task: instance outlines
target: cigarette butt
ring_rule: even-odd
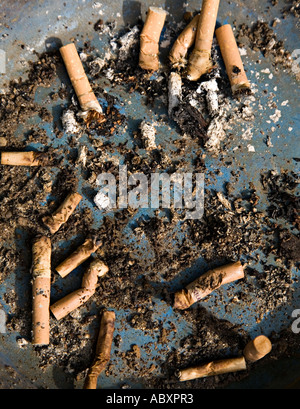
[[[203,0],[201,12],[199,17],[195,39],[195,45],[189,59],[187,70],[187,78],[192,81],[197,81],[201,76],[209,71],[212,67],[211,54],[211,49],[219,5],[220,0]]]
[[[70,79],[73,87],[75,91],[79,102],[81,107],[84,112],[95,111],[102,114],[102,109],[93,91],[88,79],[74,43],[70,43],[60,48],[60,52],[67,70]]]
[[[72,271],[89,258],[91,254],[97,250],[102,244],[103,242],[92,239],[86,239],[84,243],[80,246],[66,259],[57,267],[56,266],[56,270],[60,275],[61,277],[65,277]]]
[[[210,362],[206,364],[181,370],[179,373],[179,381],[185,381],[217,375],[244,370],[246,370],[246,362],[244,357],[239,357],[237,358],[233,358],[215,361]]]
[[[44,224],[48,227],[52,235],[59,229],[69,218],[82,198],[82,196],[76,192],[68,195],[66,198],[56,211],[51,215],[47,216],[42,219]]]
[[[26,166],[38,166],[46,164],[46,155],[43,153],[31,151],[27,152],[2,152],[1,155],[1,165]]]
[[[50,313],[49,309],[50,303],[51,269],[51,240],[47,237],[43,236],[35,239],[32,248],[32,275],[33,279],[32,286],[32,291],[33,303],[32,307],[33,311],[32,318],[32,328],[33,332],[32,343],[36,345],[49,345],[49,327]]]
[[[171,72],[169,77],[168,88],[168,112],[169,116],[172,116],[172,112],[174,108],[178,106],[182,99],[182,80],[180,74],[176,72]]]
[[[143,29],[140,35],[140,47],[139,62],[139,66],[143,69],[151,71],[156,71],[159,67],[159,41],[160,37],[164,24],[166,18],[167,12],[160,8],[156,7],[149,7]]]
[[[195,40],[198,22],[199,18],[199,14],[197,14],[186,27],[179,35],[173,45],[171,50],[169,54],[169,59],[173,67],[184,65],[186,61],[185,59],[189,48],[194,44]]]
[[[220,27],[215,31],[217,39],[224,62],[226,69],[230,82],[233,94],[235,94],[250,89],[250,83],[247,79],[246,73],[245,73],[242,60],[239,51],[234,35],[232,28],[230,24],[227,24]]]
[[[239,262],[232,263],[210,270],[188,285],[182,290],[175,293],[174,302],[174,308],[179,309],[186,309],[196,302],[202,299],[221,286],[228,283],[235,281],[244,277],[244,270],[242,264],[238,261]]]
[[[272,349],[272,345],[270,339],[263,335],[258,336],[249,342],[244,349],[243,353],[247,361],[254,362],[262,358],[269,353]]]
[[[108,268],[102,261],[98,260],[94,260],[89,266],[83,277],[82,282],[81,288],[71,293],[64,297],[60,300],[51,305],[50,310],[57,320],[59,320],[63,318],[71,312],[79,307],[88,301],[96,291],[96,287],[98,278],[104,276],[108,272]]]
[[[102,316],[101,320],[100,329],[98,337],[95,356],[92,364],[88,372],[84,385],[83,389],[97,389],[97,380],[99,375],[105,368],[110,359],[111,349],[113,339],[113,335],[115,322],[115,313],[112,311],[105,311]]]

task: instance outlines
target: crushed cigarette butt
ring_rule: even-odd
[[[108,267],[100,260],[95,259],[91,262],[88,268],[84,274],[82,280],[81,288],[74,291],[58,301],[51,305],[50,309],[53,315],[59,320],[63,318],[71,312],[85,303],[92,297],[96,290],[97,282],[99,277],[103,277],[108,271]]]
[[[186,62],[186,56],[188,52],[189,48],[191,48],[194,43],[196,35],[197,28],[199,17],[197,14],[180,34],[177,38],[169,54],[169,59],[171,63],[174,68],[184,66]]]
[[[159,68],[159,41],[160,37],[164,24],[166,18],[167,12],[160,8],[156,7],[149,7],[146,18],[144,26],[140,35],[140,47],[139,66],[143,69],[150,71],[157,71]]]
[[[174,302],[174,309],[186,309],[196,302],[202,299],[218,288],[223,285],[240,279],[244,277],[244,270],[241,262],[235,262],[237,263],[232,263],[210,270],[188,285],[182,290],[175,293]]]
[[[96,348],[95,356],[92,364],[88,371],[83,388],[86,389],[97,389],[97,383],[98,377],[103,370],[104,370],[110,359],[111,350],[113,338],[114,329],[115,325],[115,313],[112,311],[105,311],[102,316],[101,320],[99,333]]]
[[[197,81],[201,76],[209,71],[212,67],[211,54],[211,50],[219,5],[219,0],[203,0],[202,7],[198,21],[195,39],[194,48],[189,58],[187,69],[187,78],[192,81]]]
[[[79,193],[75,192],[76,193],[70,193],[56,211],[50,216],[46,216],[42,219],[44,224],[46,225],[52,234],[58,231],[61,226],[66,223],[69,218],[72,214],[82,198],[82,197]]]

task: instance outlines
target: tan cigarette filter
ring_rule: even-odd
[[[38,152],[30,151],[28,152],[2,152],[1,155],[1,164],[4,165],[25,166],[40,166],[41,164],[41,160],[40,160],[44,154]]]
[[[199,14],[197,14],[180,34],[177,38],[173,45],[169,55],[169,59],[171,63],[174,67],[177,66],[184,65],[186,61],[186,57],[188,49],[192,47],[195,41],[196,34],[199,17]]]
[[[149,7],[146,18],[144,26],[140,36],[140,47],[139,62],[139,66],[143,69],[151,71],[156,71],[159,67],[159,41],[160,37],[164,24],[166,18],[167,12],[160,8],[156,7]]]
[[[244,357],[240,357],[236,358],[233,358],[215,361],[202,365],[185,369],[180,371],[179,376],[179,381],[185,381],[217,375],[244,370],[246,370],[246,362]]]
[[[82,198],[82,196],[78,193],[70,193],[66,198],[57,210],[51,215],[47,216],[42,219],[44,224],[48,227],[52,235],[53,234],[58,231],[61,226],[66,222],[74,211],[77,206]]]
[[[81,288],[69,294],[53,304],[50,308],[51,312],[58,321],[88,301],[95,292],[97,284],[98,278],[104,276],[108,271],[108,267],[100,260],[94,260],[89,266],[83,277],[82,282]]]
[[[51,269],[51,240],[47,237],[43,236],[35,239],[32,248],[32,296],[33,300],[32,309],[33,310],[32,317],[32,343],[35,345],[49,345],[49,329],[50,313],[49,309],[50,303]]]
[[[52,305],[51,304],[50,310],[57,320],[59,320],[63,318],[73,311],[87,302],[91,297],[95,293],[87,289],[81,288],[64,297]]]
[[[86,239],[84,243],[80,246],[66,259],[57,267],[56,266],[56,271],[60,274],[61,278],[66,276],[77,267],[89,258],[91,254],[95,252],[103,243],[94,239]]]
[[[249,342],[244,349],[243,353],[247,361],[254,362],[260,359],[261,359],[269,353],[272,349],[272,344],[270,340],[266,336],[262,335],[258,336]]]
[[[115,313],[112,311],[105,311],[102,316],[101,320],[100,329],[98,337],[95,356],[92,364],[88,372],[84,385],[83,389],[97,389],[97,381],[100,374],[105,368],[110,359],[111,349],[113,338],[114,329],[115,323]]]
[[[88,111],[93,110],[102,113],[102,109],[93,91],[88,79],[74,43],[70,43],[60,48],[60,52],[67,70],[70,80],[75,91],[81,107],[83,111]]]
[[[244,277],[244,270],[242,265],[240,261],[232,263],[210,270],[188,285],[182,290],[175,293],[174,302],[174,308],[179,309],[186,309],[196,302],[202,299],[221,286],[228,283],[235,281]]]
[[[222,56],[230,82],[233,94],[235,94],[245,90],[250,89],[250,83],[247,78],[243,65],[242,60],[238,48],[231,25],[229,23],[218,28],[215,32]]]
[[[198,22],[195,40],[195,45],[189,59],[187,70],[187,78],[192,81],[197,81],[201,76],[209,71],[212,67],[211,54],[211,49],[219,5],[220,0],[203,0],[201,11]]]

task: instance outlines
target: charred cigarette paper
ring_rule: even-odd
[[[179,381],[185,381],[217,375],[221,374],[246,370],[246,362],[244,357],[239,357],[237,358],[233,358],[215,361],[210,362],[206,364],[181,370],[179,373]]]
[[[76,47],[74,43],[70,43],[60,48],[60,52],[67,70],[69,77],[76,94],[84,115],[85,116],[90,112],[96,111],[99,115],[99,119],[103,117],[102,113],[102,109],[93,91],[86,74],[78,53]]]
[[[105,368],[110,359],[111,349],[113,338],[114,329],[115,323],[115,313],[112,311],[105,311],[102,316],[101,320],[100,329],[98,337],[95,356],[92,364],[88,372],[84,385],[84,389],[97,389],[97,381],[100,374]]]
[[[219,0],[203,0],[201,12],[199,17],[195,39],[195,43],[194,48],[190,56],[187,69],[187,78],[192,81],[197,81],[202,75],[206,73],[212,68],[211,53],[211,49],[219,5]]]
[[[46,164],[46,154],[44,153],[30,151],[28,152],[2,152],[1,155],[1,165],[26,166],[42,166]]]
[[[160,8],[156,7],[149,7],[146,18],[144,26],[140,36],[140,44],[139,65],[142,69],[150,71],[154,71],[158,70],[159,66],[159,41],[160,37],[164,24],[166,18],[167,12]]]
[[[232,263],[210,270],[191,283],[184,289],[175,293],[174,302],[174,308],[181,309],[186,309],[196,302],[202,299],[221,286],[228,283],[235,281],[244,277],[244,270],[242,265],[239,261],[235,263]]]
[[[96,290],[97,282],[99,277],[103,277],[108,271],[108,267],[100,260],[95,260],[90,263],[88,268],[83,276],[81,288],[69,294],[60,300],[53,304],[50,308],[51,311],[56,318],[58,320],[62,319],[71,312],[85,303],[92,297]]]
[[[182,81],[181,77],[178,73],[174,72],[171,72],[170,74],[168,86],[168,110],[169,116],[171,116],[173,109],[177,106],[178,106],[182,98]]]
[[[51,269],[51,240],[47,237],[43,236],[35,239],[32,248],[32,266],[31,270],[32,274],[32,292],[33,302],[32,306],[33,310],[32,317],[32,343],[35,345],[49,345],[49,327],[50,313],[49,309],[50,303]]]
[[[102,244],[102,242],[95,239],[86,239],[84,243],[80,246],[66,259],[57,267],[56,266],[56,270],[60,275],[61,277],[65,277],[72,271],[89,258]]]
[[[232,28],[230,24],[227,24],[220,27],[215,31],[217,39],[224,62],[231,86],[233,94],[236,94],[245,91],[250,90],[250,84],[245,73],[242,61]]]
[[[82,196],[76,192],[68,195],[58,209],[51,215],[47,216],[42,219],[44,224],[48,227],[52,235],[53,234],[58,231],[61,226],[66,222],[74,211],[77,206],[82,198]]]
[[[186,56],[188,51],[193,45],[195,41],[196,34],[199,17],[198,13],[191,21],[181,33],[177,38],[173,45],[169,55],[169,59],[173,67],[179,67],[185,65],[186,61]]]
[[[246,360],[250,362],[254,362],[260,359],[261,359],[269,353],[272,349],[272,345],[270,339],[263,335],[258,336],[249,342],[244,349],[243,354],[245,356]]]

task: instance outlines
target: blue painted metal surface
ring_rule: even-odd
[[[115,19],[120,27],[127,23],[135,23],[137,17],[153,4],[162,6],[170,12],[169,18],[181,22],[183,10],[196,10],[199,5],[197,1],[190,1],[187,6],[181,1],[132,2],[119,0],[112,2],[102,0],[101,4],[90,0],[64,1],[62,1],[0,2],[5,22],[9,28],[2,26],[0,48],[6,50],[7,60],[7,73],[0,78],[2,82],[24,74],[24,62],[35,59],[32,50],[40,52],[45,51],[45,44],[50,37],[57,37],[66,43],[80,32],[82,45],[88,38],[99,54],[103,55],[108,39],[97,34],[90,23],[101,17],[106,21]],[[255,153],[249,153],[244,142],[238,150],[232,149],[241,142],[234,137],[228,147],[227,158],[237,165],[244,165],[246,169],[234,186],[237,192],[247,187],[250,175],[259,195],[261,186],[258,182],[261,170],[285,168],[295,170],[296,164],[291,158],[299,155],[300,118],[299,111],[299,83],[287,72],[274,73],[272,79],[263,74],[256,76],[257,69],[271,68],[269,62],[258,53],[253,53],[244,57],[249,80],[255,84],[262,102],[263,90],[267,88],[271,93],[276,86],[280,91],[274,99],[281,111],[280,129],[276,128],[275,132],[271,131],[272,125],[265,120],[275,112],[268,107],[266,94],[264,115],[259,115],[253,127],[253,138],[251,142],[255,148]],[[239,324],[253,337],[261,333],[277,332],[291,325],[291,312],[300,306],[300,289],[295,287],[291,304],[285,306],[272,315],[272,319],[264,318],[259,324],[256,319],[255,310],[248,310],[246,318],[240,314],[239,308],[232,306],[230,314],[226,313],[224,303],[216,303],[219,294],[214,294],[202,303],[205,307],[212,310],[217,317],[228,319],[235,324]],[[112,87],[101,79],[98,81],[107,92],[118,97],[121,112],[131,119],[126,130],[118,136],[118,143],[127,141],[130,148],[132,131],[136,129],[136,124],[143,118],[156,121],[162,114],[167,114],[167,109],[163,101],[156,101],[151,113],[146,106],[142,96],[136,93],[130,94],[131,104],[126,103],[128,97],[121,85]],[[282,2],[276,7],[268,7],[263,1],[235,1],[222,3],[218,18],[221,23],[236,21],[250,23],[261,17],[271,22],[277,16]],[[1,336],[0,353],[0,360],[12,366],[17,366],[26,379],[26,374],[38,374],[35,356],[29,346],[26,350],[20,350],[15,341],[17,334],[8,333]],[[294,359],[292,366],[290,362],[279,363],[277,367],[265,368],[262,373],[255,373],[240,384],[232,387],[272,387],[284,385],[284,381],[280,382],[280,373],[289,366],[290,373],[286,383],[292,383],[298,376],[300,369],[300,360]],[[190,333],[192,329],[182,317],[175,314],[171,307],[159,299],[155,299],[154,317],[168,325],[168,321],[173,321],[179,331],[169,339],[171,347],[177,348],[182,338]],[[122,323],[131,311],[117,311],[116,333],[120,333],[123,340],[121,347],[123,351],[128,351],[133,343],[141,346],[148,342],[156,343],[156,335],[131,328],[124,330]],[[0,302],[9,314],[9,307],[3,302],[3,294],[17,284],[23,290],[19,299],[20,304],[24,303],[30,292],[30,277],[21,270],[11,275],[0,289]],[[274,29],[279,38],[285,39],[286,48],[293,51],[299,47],[299,36],[294,17],[289,16]],[[60,74],[49,89],[39,88],[36,94],[36,101],[45,105],[54,114],[54,120],[58,120],[62,112],[61,103],[56,105],[48,97],[51,91],[56,91],[64,78],[64,72]],[[206,160],[207,172],[219,169],[222,176],[210,182],[210,188],[223,192],[224,183],[230,180],[229,170],[219,158],[207,155]],[[208,268],[203,260],[199,258],[192,267],[184,271],[170,283],[165,283],[171,291],[178,287],[181,280],[190,281]],[[157,140],[167,152],[170,146],[169,142],[180,138],[175,126],[161,124],[157,129]],[[80,179],[79,192],[84,195],[79,207],[90,208],[93,214],[96,228],[101,225],[103,214],[96,208],[87,192],[85,182]],[[57,149],[65,148],[67,141],[66,135],[59,139],[54,136],[51,125],[44,123],[38,118],[31,118],[32,123],[37,124],[46,131],[52,146]],[[63,283],[56,282],[57,286],[68,288],[68,292],[78,287],[82,271],[81,266],[72,273],[72,279],[66,278]],[[101,384],[103,388],[117,388],[120,383],[101,375]],[[47,370],[42,376],[46,379],[49,387],[57,387],[51,370]],[[142,350],[144,361],[160,360],[159,344],[150,358]],[[141,250],[145,258],[151,257],[145,240],[145,246],[140,249],[137,244],[135,249],[137,259]],[[265,145],[261,131],[272,134],[272,148]],[[21,230],[15,233],[21,250],[27,238]],[[130,225],[124,228],[131,246],[134,239]],[[151,215],[151,210],[146,209],[139,212],[134,218]],[[69,242],[59,244],[60,251],[67,254]],[[84,135],[80,141],[87,144],[90,150],[94,149]],[[239,136],[242,125],[236,124],[236,129],[231,132]],[[82,237],[75,237],[70,240],[72,244],[81,242]],[[27,149],[39,149],[40,145],[32,143]],[[20,41],[28,46],[23,50],[17,46]],[[122,365],[121,359],[115,358],[114,365]],[[265,207],[268,203],[261,201],[258,206]],[[299,276],[299,271],[293,270],[294,277]],[[22,134],[24,128],[20,125],[18,132]],[[12,7],[13,3],[19,4],[18,8]],[[285,100],[289,101],[287,105],[281,105]],[[260,65],[256,64],[257,59],[261,59]],[[162,51],[163,58],[168,49]],[[57,171],[53,169],[53,179]],[[139,382],[133,386],[140,387]]]

